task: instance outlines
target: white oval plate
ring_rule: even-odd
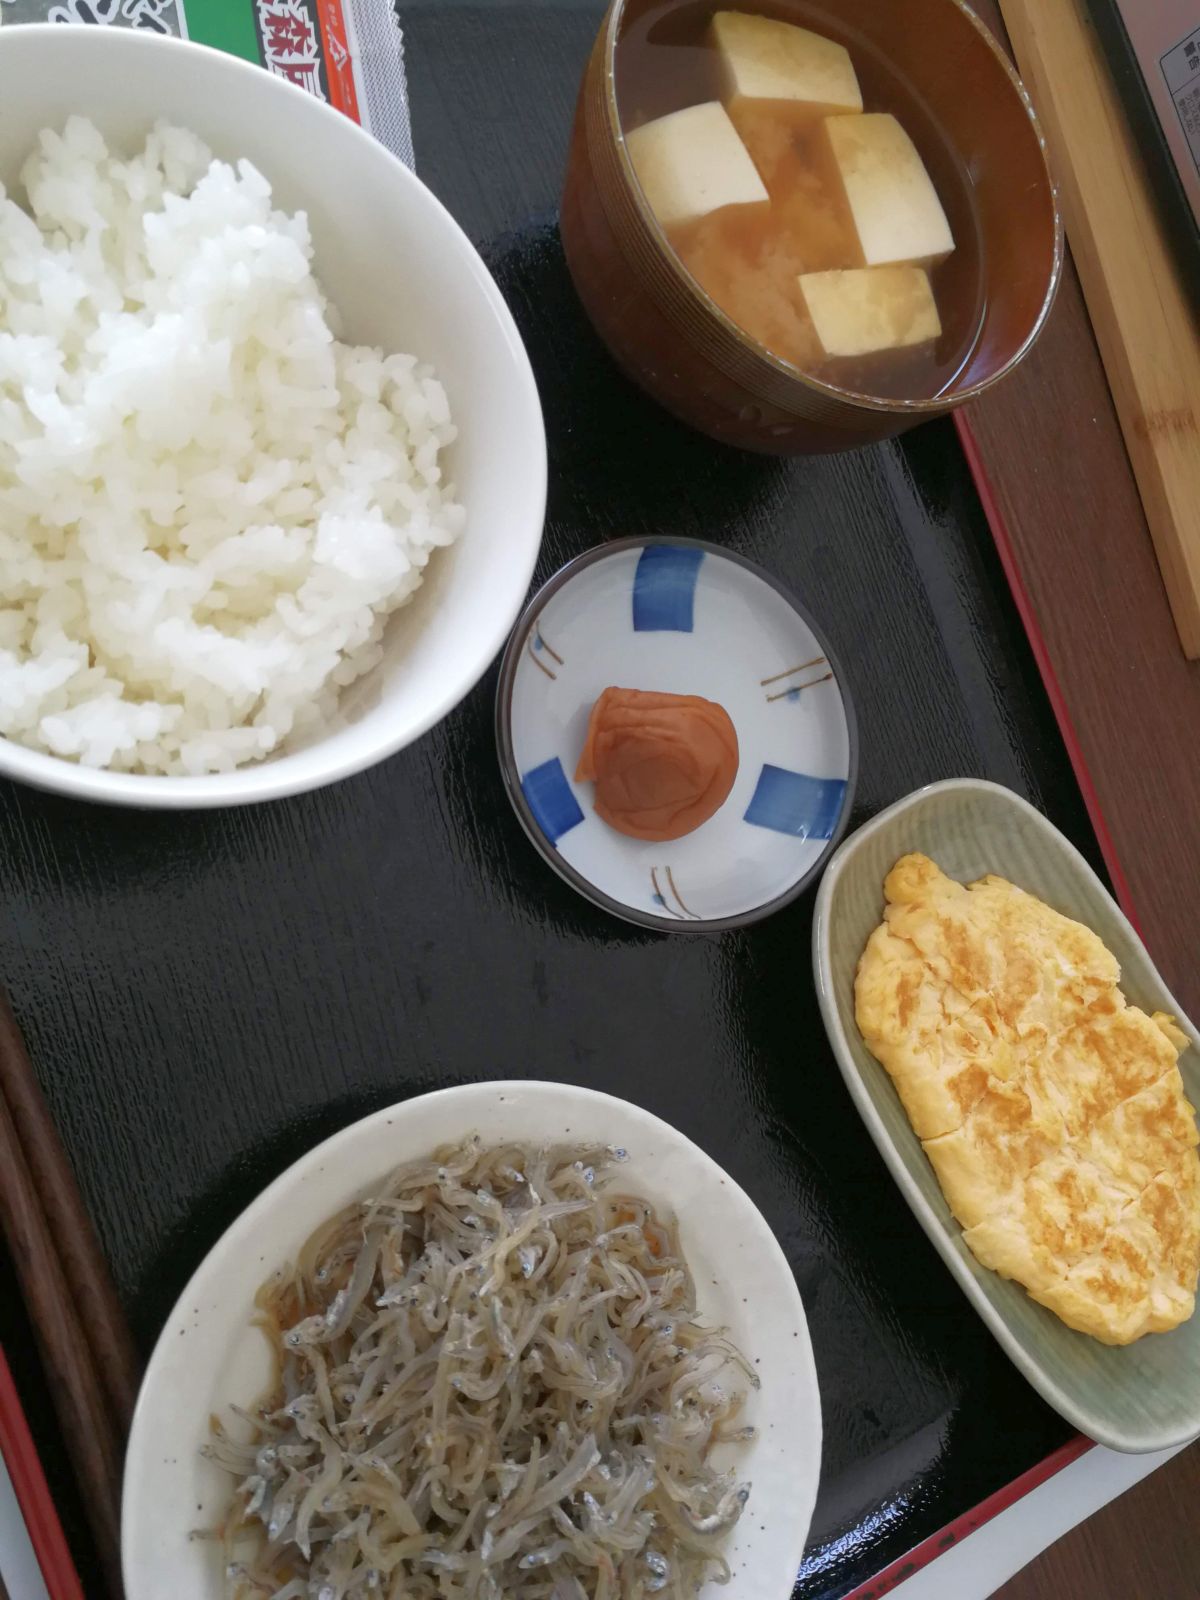
[[[271,1380],[265,1338],[249,1324],[259,1283],[296,1252],[317,1224],[371,1189],[390,1168],[477,1131],[486,1141],[597,1141],[623,1146],[630,1156],[615,1181],[677,1215],[703,1316],[728,1329],[761,1376],[762,1388],[748,1396],[746,1417],[760,1432],[737,1456],[739,1475],[752,1482],[750,1502],[728,1548],[737,1600],[778,1600],[791,1591],[800,1563],[818,1484],[821,1448],[819,1391],[804,1311],[791,1269],[766,1222],[745,1193],[702,1151],[669,1125],[625,1101],[573,1086],[528,1082],[504,1082],[445,1089],[381,1111],[332,1136],[288,1169],[229,1228],[197,1270],[163,1329],[147,1370],[134,1417],[125,1466],[121,1554],[128,1600],[225,1600],[218,1545],[188,1538],[191,1530],[216,1525],[228,1500],[232,1480],[200,1456],[210,1417],[234,1403],[252,1405]],[[729,1596],[730,1589],[709,1584],[700,1600]]]
[[[844,677],[812,618],[770,573],[739,556],[699,540],[620,540],[591,550],[553,576],[526,610],[505,652],[497,698],[497,732],[506,786],[524,828],[548,862],[584,896],[625,920],[669,931],[704,932],[745,925],[777,910],[799,894],[834,848],[849,815],[856,773],[856,735]],[[644,842],[618,833],[593,813],[592,785],[573,781],[593,703],[608,686],[701,696],[722,705],[733,722],[739,742],[739,768],[731,793],[719,810],[695,831],[670,843]]]

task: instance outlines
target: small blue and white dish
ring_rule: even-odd
[[[830,648],[808,613],[764,569],[715,545],[681,539],[619,540],[591,550],[561,569],[532,599],[509,642],[502,665],[497,698],[497,736],[506,787],[522,825],[545,858],[579,893],[620,918],[665,932],[706,932],[744,926],[779,909],[797,896],[817,873],[846,828],[857,768],[857,734],[846,685]],[[593,703],[610,686],[704,697],[724,707],[737,731],[740,761],[734,786],[722,807],[694,832],[668,843],[644,842],[616,832],[593,811],[593,785],[574,781]]]

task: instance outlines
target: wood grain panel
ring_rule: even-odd
[[[1156,556],[1076,272],[1070,262],[1055,310],[1039,345],[1013,377],[970,408],[965,417],[1003,522],[1048,667],[1065,701],[1068,734],[1090,779],[1142,932],[1172,990],[1193,1019],[1200,1019],[1200,972],[1193,956],[1200,943],[1200,666],[1186,660],[1180,648]],[[979,0],[977,11],[1001,33],[1001,20],[993,0]]]
[[[1193,1600],[1200,1591],[1200,1522],[1195,1513],[1200,1500],[1200,1446],[1192,1446],[1068,1534],[996,1592],[992,1600]]]
[[[1021,71],[1040,108],[1056,166],[1069,237],[1185,653],[1193,660],[1200,655],[1200,444],[1195,410],[1200,390],[1200,341],[1162,222],[1155,207],[1136,144],[1082,0],[1046,6],[1031,0],[1000,0]]]

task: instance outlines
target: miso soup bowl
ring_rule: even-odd
[[[568,265],[585,310],[617,362],[632,379],[676,416],[717,440],[776,455],[838,451],[892,436],[925,419],[946,414],[1002,380],[1030,350],[1052,307],[1063,266],[1063,229],[1042,135],[1029,96],[999,43],[962,0],[907,0],[903,6],[862,0],[758,0],[736,7],[809,27],[845,44],[857,64],[867,55],[923,105],[926,126],[905,126],[929,165],[928,141],[941,137],[941,160],[951,159],[972,186],[982,280],[975,288],[983,308],[979,336],[959,373],[936,398],[883,398],[836,387],[773,355],[718,308],[674,254],[642,194],[626,148],[618,108],[618,51],[626,31],[654,13],[656,22],[695,4],[695,0],[613,0],[592,50],[580,91],[563,199],[561,230]]]

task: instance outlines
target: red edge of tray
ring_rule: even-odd
[[[900,1588],[905,1582],[976,1530],[1093,1448],[1093,1442],[1082,1435],[1077,1435],[1040,1462],[915,1547],[876,1576],[852,1591],[844,1600],[881,1600]]]
[[[969,421],[961,410],[954,417],[959,440],[997,549],[1000,560],[1044,685],[1119,904],[1134,927],[1141,931],[1130,890],[1067,704],[1018,563],[1013,544]],[[880,1600],[962,1540],[1087,1452],[1093,1442],[1078,1434],[1054,1452],[848,1594],[844,1600]]]
[[[0,1449],[50,1600],[84,1600],[84,1595],[5,1356],[0,1348]]]

